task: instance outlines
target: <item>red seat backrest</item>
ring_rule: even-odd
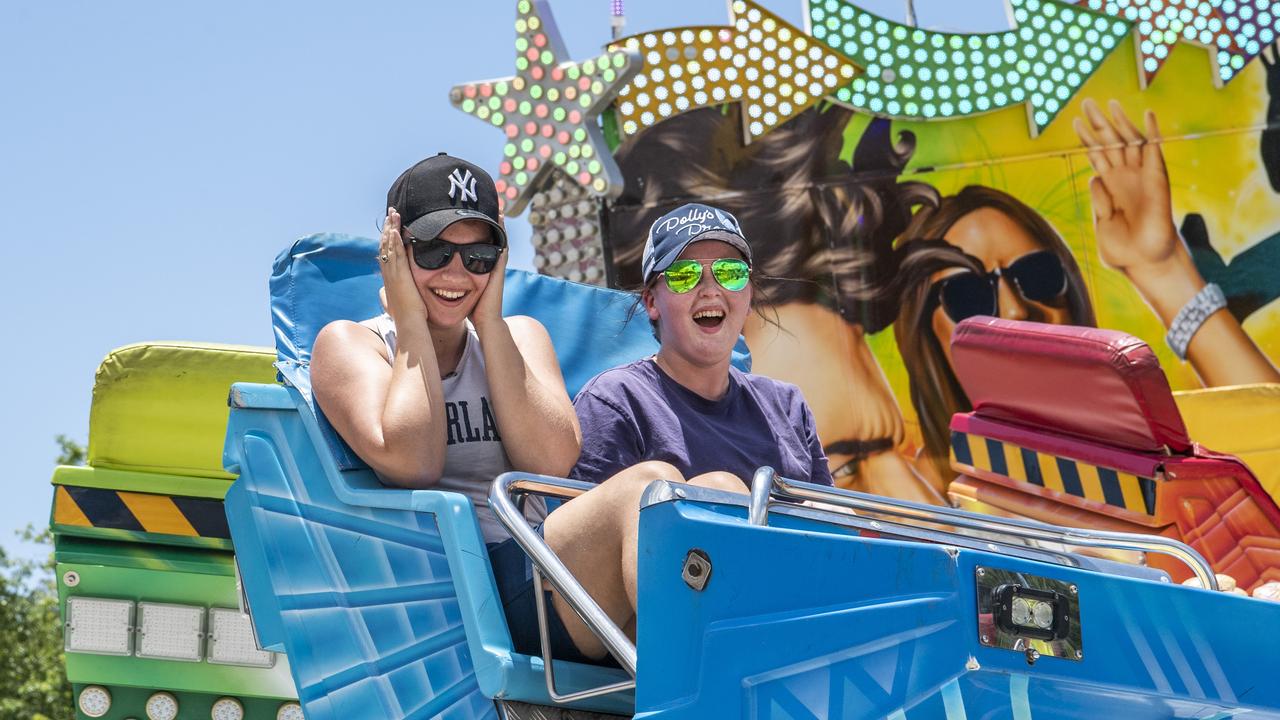
[[[1165,376],[1154,353],[1143,341],[1120,331],[1006,320],[988,317],[977,317],[964,320],[954,332],[951,346],[953,366],[977,416],[1050,431],[1119,448],[1145,452],[1188,452],[1191,442]]]

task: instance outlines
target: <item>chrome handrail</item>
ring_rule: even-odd
[[[1188,566],[1204,587],[1219,590],[1217,580],[1211,566],[1197,551],[1184,543],[1160,536],[1062,527],[1031,520],[1023,520],[976,514],[957,509],[926,505],[787,479],[768,466],[759,468],[753,478],[749,519],[753,524],[767,525],[768,508],[771,503],[808,500],[826,503],[849,509],[880,513],[896,517],[994,533],[1024,540],[1055,542],[1066,545],[1157,553],[1171,556]]]
[[[770,466],[762,466],[756,470],[752,481],[748,516],[748,520],[752,525],[763,526],[768,525],[768,507],[773,485],[773,477],[776,473]]]
[[[549,696],[557,703],[567,703],[636,688],[634,676],[632,680],[605,685],[567,694],[560,694],[556,689],[553,660],[551,653],[544,594],[544,578],[536,565],[532,570],[532,576],[535,593],[535,602],[539,625],[539,635],[541,646],[541,655],[544,665],[544,675]]]
[[[556,702],[569,702],[634,687],[634,681],[604,686],[562,696],[555,689],[554,673],[546,635],[544,603],[542,597],[542,580],[548,581],[583,621],[600,639],[610,653],[632,677],[636,676],[637,656],[636,647],[625,634],[599,606],[544,540],[536,533],[516,507],[512,494],[523,493],[570,499],[596,486],[590,483],[519,472],[507,472],[494,479],[488,497],[490,506],[497,518],[531,559],[535,569],[535,597],[543,646],[544,669],[549,693]]]

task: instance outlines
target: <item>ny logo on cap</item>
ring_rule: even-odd
[[[464,174],[462,168],[456,168],[449,177],[450,187],[448,193],[448,197],[456,202],[478,202],[476,191],[476,179],[468,168]],[[455,192],[460,193],[460,197],[455,198]]]

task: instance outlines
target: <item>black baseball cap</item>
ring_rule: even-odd
[[[416,238],[423,240],[434,239],[450,225],[463,220],[478,220],[486,223],[491,227],[495,241],[499,246],[506,247],[507,239],[499,221],[499,208],[497,192],[493,181],[489,174],[477,165],[442,152],[417,163],[399,176],[388,191],[387,204],[399,212],[403,226]]]

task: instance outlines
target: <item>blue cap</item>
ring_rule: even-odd
[[[730,244],[742,253],[749,266],[753,263],[750,247],[735,217],[726,211],[701,203],[688,203],[658,218],[650,228],[642,256],[642,272],[644,285],[648,285],[652,279],[669,267],[691,243],[702,240],[718,240]]]

